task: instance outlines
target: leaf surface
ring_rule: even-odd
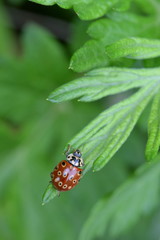
[[[97,67],[107,66],[109,62],[109,61],[108,57],[106,53],[104,55],[104,48],[100,45],[98,41],[94,40],[90,40],[85,43],[83,47],[76,51],[73,55],[71,59],[69,68],[77,72],[81,72]]]
[[[102,68],[91,71],[84,75],[84,77],[77,79],[66,84],[58,88],[50,94],[48,100],[52,102],[58,102],[67,101],[78,97],[80,101],[91,101],[96,100],[109,95],[118,93],[129,89],[141,87],[159,79],[160,79],[160,68],[140,69],[136,69],[109,67],[111,68]]]
[[[132,37],[150,37],[150,36],[159,38],[158,32],[159,34],[159,25],[158,20],[153,17],[147,18],[149,17],[143,17],[135,14],[127,13],[114,13],[107,14],[107,18],[100,19],[95,21],[91,23],[88,29],[88,33],[92,39],[87,42],[79,49],[74,53],[71,59],[70,66],[71,69],[77,72],[83,72],[87,71],[96,67],[102,67],[106,66],[110,64],[111,59],[109,59],[106,53],[106,46],[115,42],[123,38]]]
[[[105,165],[119,149],[129,136],[135,125],[140,115],[148,103],[160,87],[159,81],[149,84],[144,87],[127,99],[111,107],[102,113],[96,118],[68,143],[74,148],[78,148],[85,153],[86,172],[93,166],[93,170],[97,171],[104,167]]]
[[[148,141],[146,147],[146,158],[149,160],[153,160],[156,156],[158,153],[158,152],[160,145],[160,93],[157,93],[157,94],[154,98],[152,105],[152,107],[149,118],[148,125]]]
[[[111,235],[115,237],[129,229],[133,225],[139,220],[141,216],[149,214],[154,208],[158,206],[160,194],[159,195],[160,189],[159,181],[160,177],[160,160],[151,165],[145,165],[139,168],[134,176],[123,184],[117,189],[114,192],[110,197],[108,196],[103,198],[96,203],[83,227],[80,235],[79,240],[87,239],[88,240],[100,237],[104,235],[106,228]]]
[[[107,12],[110,11],[115,5],[115,9],[113,10],[121,11],[125,10],[129,7],[130,1],[128,3],[128,0],[107,0],[109,1],[103,0],[97,0],[99,1],[91,0],[32,0],[30,1],[35,2],[44,5],[51,5],[58,4],[60,7],[65,8],[67,9],[72,7],[78,16],[83,20],[90,20],[95,19],[101,17]]]
[[[5,118],[11,119],[15,122],[21,122],[29,117],[29,116],[33,118],[34,114],[40,113],[45,105],[45,100],[48,93],[53,86],[56,86],[54,81],[53,83],[53,79],[56,79],[60,83],[65,76],[66,80],[69,76],[67,68],[67,59],[64,53],[63,49],[54,38],[54,37],[42,28],[34,24],[29,24],[24,30],[22,42],[23,52],[21,58],[16,58],[14,55],[10,58],[4,58],[0,63],[0,115]],[[16,114],[14,113],[16,108]]]
[[[143,59],[152,58],[160,56],[160,40],[153,39],[137,38],[125,38],[127,39],[122,39],[106,47],[107,55],[112,59],[116,59],[121,57],[125,57],[135,59]]]
[[[58,192],[56,189],[54,189],[52,184],[49,184],[46,189],[46,190],[43,195],[42,200],[42,205],[44,205],[57,196],[58,196],[59,193]]]

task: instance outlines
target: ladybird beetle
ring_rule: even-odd
[[[74,153],[69,153],[70,145],[66,153],[66,160],[63,160],[56,166],[51,174],[51,181],[55,189],[56,189],[60,192],[63,191],[67,191],[72,189],[77,185],[80,180],[82,173],[83,169],[82,169],[78,167],[82,167],[84,165],[81,152],[78,149],[73,152]]]

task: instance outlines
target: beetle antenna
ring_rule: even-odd
[[[70,145],[69,143],[67,149],[64,154],[67,156],[69,154],[71,146]]]

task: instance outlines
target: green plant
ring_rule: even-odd
[[[109,107],[101,113],[73,138],[68,143],[74,148],[80,148],[83,153],[85,161],[85,173],[92,169],[97,172],[102,169],[122,146],[127,139],[140,118],[143,111],[149,109],[148,126],[148,138],[145,154],[148,161],[138,168],[133,176],[115,189],[111,189],[112,192],[104,197],[97,202],[82,229],[79,239],[84,240],[103,236],[107,225],[109,235],[116,237],[123,233],[136,223],[141,217],[151,214],[159,204],[160,157],[158,154],[160,143],[160,44],[159,36],[160,14],[160,0],[137,0],[133,1],[123,0],[113,0],[109,1],[103,0],[96,1],[92,0],[32,0],[35,2],[46,5],[58,4],[62,8],[72,8],[81,20],[93,20],[89,26],[87,32],[91,39],[73,54],[70,63],[69,68],[78,73],[87,72],[82,76],[57,88],[49,95],[48,100],[55,103],[63,102],[77,98],[82,102],[89,102],[101,99],[107,96],[125,92],[129,90],[129,97]],[[66,74],[67,65],[60,48],[48,35],[35,26],[31,26],[26,32],[24,43],[25,54],[21,63],[11,57],[3,62],[2,75],[7,79],[6,69],[11,66],[11,74],[17,81],[17,68],[21,71],[24,82],[27,86],[29,78],[34,80],[29,83],[36,90],[39,99],[43,91],[51,91],[53,87],[50,75],[60,81]],[[43,139],[44,133],[40,131],[47,122],[49,139],[53,138],[51,134],[53,125],[59,120],[55,119],[53,124],[50,118],[52,111],[45,102],[42,113],[46,112],[39,124],[37,132],[37,118],[27,136],[25,144],[12,153],[8,161],[13,158],[20,163],[22,150],[26,151],[25,159],[29,158],[33,159],[38,153],[36,146],[29,143],[33,135],[36,143],[41,138],[44,144],[40,143],[39,150],[43,146],[41,153],[47,148],[49,140]],[[18,104],[21,99],[18,94],[15,102],[8,104],[8,110],[2,106],[2,114],[8,113],[14,121],[20,122],[27,118],[28,113],[34,114],[35,109],[33,103],[37,101],[36,95],[29,92],[31,96],[29,103],[26,95],[23,106],[26,104],[28,111],[24,111]],[[57,192],[49,185],[43,197],[43,205],[56,196]],[[49,57],[48,65],[43,68],[43,56],[47,57],[47,53]],[[51,70],[53,59],[57,64],[57,73]],[[132,148],[127,154],[128,158],[135,153]],[[17,115],[12,114],[10,109],[17,108]],[[42,84],[40,87],[37,72],[42,79]],[[11,87],[9,96],[13,96],[14,91]],[[26,149],[26,143],[32,148]],[[82,110],[80,118],[84,118]],[[29,36],[33,41],[28,41]],[[39,38],[40,44],[36,45]],[[71,78],[67,74],[67,79]],[[61,67],[63,72],[61,76]]]

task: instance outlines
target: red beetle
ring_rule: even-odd
[[[80,177],[81,179],[83,169],[82,169],[78,167],[82,167],[84,165],[81,152],[78,149],[74,151],[75,152],[69,154],[69,151],[70,147],[69,147],[66,153],[66,156],[67,160],[63,160],[56,166],[51,174],[51,181],[55,189],[56,189],[60,192],[61,191],[66,191],[70,190],[76,186],[80,180]]]

